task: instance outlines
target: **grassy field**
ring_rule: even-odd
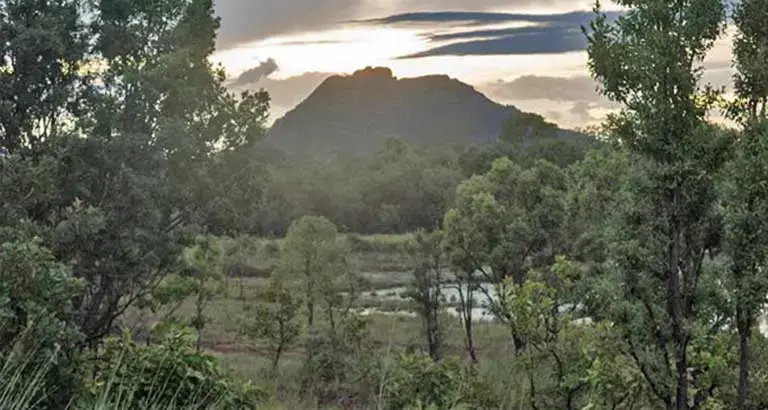
[[[214,298],[206,309],[206,326],[201,337],[203,349],[220,357],[223,363],[237,375],[273,389],[284,408],[291,408],[290,400],[297,395],[291,390],[302,362],[303,352],[301,348],[294,348],[283,355],[277,378],[269,374],[270,360],[266,346],[258,340],[249,339],[239,331],[252,313],[251,308],[258,300],[258,290],[268,280],[264,277],[228,278],[225,291]],[[358,307],[371,307],[388,312],[412,308],[409,301],[390,295],[386,300],[376,299],[377,295],[386,293],[389,288],[408,285],[410,279],[408,260],[402,251],[402,245],[408,239],[408,235],[380,235],[370,236],[346,235],[341,238],[350,248],[350,266],[367,280],[368,285],[362,293]],[[421,319],[413,315],[373,313],[367,316],[369,320],[370,341],[380,354],[385,355],[410,350],[424,350]],[[508,329],[502,325],[491,323],[475,323],[474,334],[478,354],[485,359],[484,371],[508,373],[508,368],[497,365],[512,358],[513,354]],[[275,268],[279,257],[280,240],[260,239],[253,255],[249,255],[245,262],[264,271]],[[445,314],[442,319],[445,354],[464,357],[464,337],[459,318]],[[194,310],[194,300],[185,300],[176,313],[182,317],[192,317]],[[134,311],[127,320],[133,324],[150,323],[154,318],[140,316]],[[297,403],[293,408],[308,408]]]

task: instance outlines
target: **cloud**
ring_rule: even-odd
[[[575,51],[583,51],[586,47],[586,42],[579,28],[527,28],[516,30],[517,34],[501,36],[496,38],[459,42],[433,48],[420,52],[400,57],[402,59],[407,59],[440,56],[496,55],[558,54]]]
[[[267,77],[279,69],[279,67],[274,59],[271,58],[261,63],[257,66],[243,72],[235,81],[233,85],[238,86],[246,85],[256,83],[262,79]]]
[[[525,75],[510,81],[498,81],[481,84],[477,87],[493,97],[505,100],[536,100],[543,99],[561,102],[599,102],[605,99],[596,91],[597,83],[589,76],[562,77],[529,75]]]
[[[375,16],[382,13],[395,13],[427,11],[439,12],[447,10],[472,10],[481,12],[500,8],[524,10],[531,6],[563,10],[590,9],[591,0],[474,0],[468,5],[467,0],[406,0],[390,1],[368,0],[215,0],[215,13],[222,19],[217,45],[219,51],[235,48],[239,45],[265,39],[273,36],[299,33],[327,29],[351,20]]]
[[[481,12],[476,11],[438,11],[434,12],[414,12],[391,15],[386,17],[358,21],[365,23],[388,24],[411,23],[461,23],[473,25],[480,24],[488,24],[510,22],[524,22],[548,24],[562,24],[579,26],[590,22],[594,15],[591,11],[576,11],[564,13],[542,14],[510,13]],[[614,12],[607,12],[608,18],[615,18],[618,14]]]
[[[595,104],[584,101],[579,101],[574,103],[569,111],[569,113],[576,117],[580,121],[585,124],[593,122],[598,119],[590,113],[593,108],[601,108]]]
[[[404,59],[451,55],[456,56],[479,55],[505,55],[556,54],[574,51],[581,51],[586,48],[587,42],[581,28],[587,26],[594,17],[593,12],[581,11],[551,14],[534,14],[442,11],[444,12],[422,12],[398,14],[366,21],[368,23],[389,25],[408,23],[439,24],[454,27],[475,27],[483,25],[503,23],[529,23],[525,26],[496,29],[471,29],[445,34],[436,34],[429,37],[430,41],[441,44],[427,50],[400,57]],[[609,21],[620,17],[620,12],[607,12]]]
[[[296,106],[308,96],[326,79],[336,73],[318,72],[308,72],[300,75],[281,79],[266,78],[257,84],[258,87],[263,88],[269,92],[272,99],[273,104],[281,107],[292,108]]]
[[[220,51],[233,48],[242,44],[260,40],[276,35],[297,33],[326,28],[344,20],[356,18],[366,0],[325,0],[321,1],[313,0],[216,0],[215,5],[215,12],[221,19],[221,26],[217,43],[217,47]]]
[[[300,75],[281,79],[276,79],[267,77],[263,77],[258,81],[245,84],[238,84],[234,83],[229,86],[235,89],[250,89],[254,90],[263,89],[269,93],[271,101],[271,113],[269,121],[270,123],[283,115],[288,111],[294,108],[305,99],[326,79],[337,73],[321,72],[307,72]]]

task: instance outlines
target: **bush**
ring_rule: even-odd
[[[475,409],[490,409],[499,407],[489,387],[480,379],[475,370],[462,365],[458,360],[446,359],[436,363],[427,355],[402,355],[389,370],[383,369],[387,376],[380,387],[383,399],[389,409],[401,410],[428,408],[452,409],[465,407]]]
[[[99,356],[93,378],[86,382],[87,391],[81,401],[81,407],[145,409],[154,408],[182,408],[236,410],[256,409],[266,398],[266,394],[250,385],[236,382],[224,372],[217,358],[205,354],[195,353],[193,348],[195,333],[185,328],[173,328],[163,337],[163,343],[157,347],[141,347],[127,336],[122,339],[112,339],[108,341],[105,349]]]
[[[62,406],[76,388],[80,379],[77,367],[77,352],[82,338],[71,301],[81,290],[80,282],[73,277],[69,268],[56,260],[51,252],[42,246],[40,238],[28,238],[25,232],[15,231],[8,242],[0,242],[0,362],[4,363],[4,370],[0,376],[0,384],[10,385],[7,379],[12,376],[14,384],[24,380],[35,380],[36,401],[45,401],[46,405],[53,407]],[[8,394],[1,394],[0,401],[8,399]]]

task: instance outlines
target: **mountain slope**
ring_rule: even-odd
[[[381,147],[387,138],[396,137],[417,146],[433,146],[495,141],[506,119],[519,112],[516,108],[495,103],[470,86],[444,75],[434,75],[415,78],[396,79],[388,68],[366,68],[348,76],[334,76],[327,79],[305,100],[282,118],[276,121],[268,134],[268,141],[289,152],[320,155],[336,153],[345,154],[369,153]]]

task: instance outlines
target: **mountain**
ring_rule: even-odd
[[[269,141],[286,152],[320,154],[348,154],[369,153],[381,147],[386,139],[393,137],[402,139],[416,146],[429,146],[491,142],[497,138],[504,122],[512,115],[520,113],[515,107],[498,104],[468,85],[445,75],[432,75],[414,78],[395,78],[389,68],[370,67],[345,76],[333,76],[327,79],[305,100],[274,123],[267,136]]]

